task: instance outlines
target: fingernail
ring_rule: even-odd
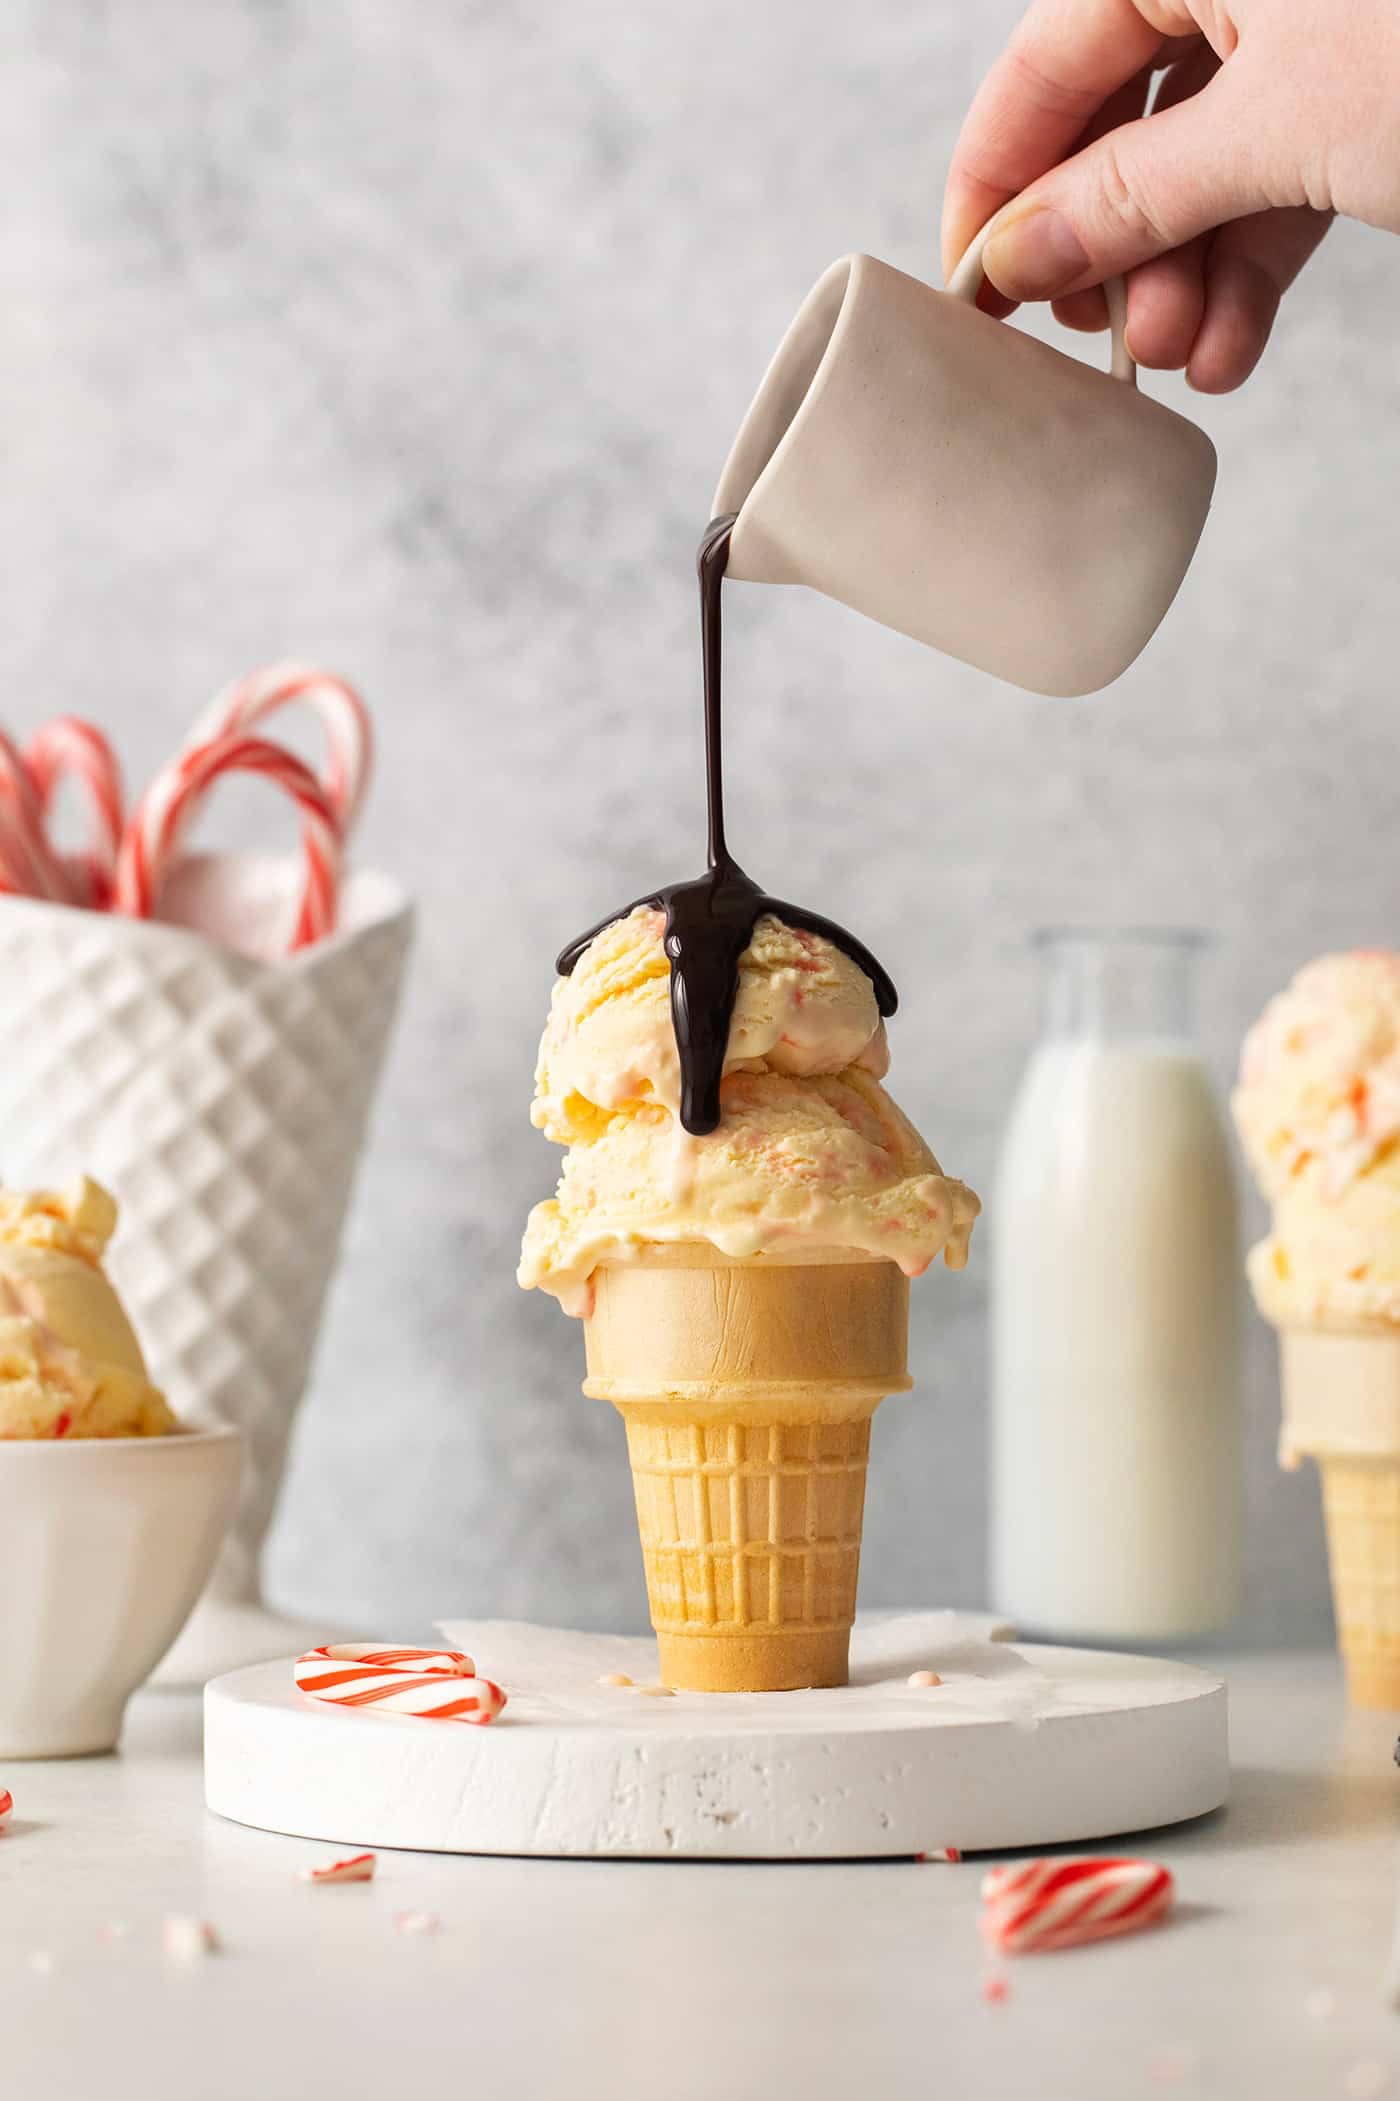
[[[1049,299],[1069,290],[1090,267],[1090,259],[1068,219],[1051,207],[1039,207],[1008,223],[988,240],[983,259],[986,273],[1006,296],[1018,299]]]

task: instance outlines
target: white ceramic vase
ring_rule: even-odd
[[[158,1383],[186,1424],[236,1423],[244,1435],[244,1470],[236,1516],[204,1597],[158,1677],[183,1683],[284,1652],[308,1632],[270,1614],[261,1600],[260,1558],[280,1487],[293,1421],[309,1372],[411,937],[411,907],[387,879],[361,872],[346,883],[338,935],[293,957],[264,962],[181,926],[141,922],[13,897],[0,897],[0,981],[5,986],[6,1024],[0,1071],[0,1173],[14,1185],[51,1185],[86,1170],[113,1189],[123,1213],[109,1264]],[[236,873],[268,897],[282,888],[276,864],[239,861]],[[228,861],[202,860],[201,879],[219,881]]]

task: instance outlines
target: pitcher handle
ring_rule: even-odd
[[[1132,386],[1137,385],[1137,367],[1127,347],[1125,337],[1126,311],[1126,289],[1123,277],[1114,277],[1104,282],[1111,334],[1110,375]],[[948,294],[969,304],[974,303],[983,278],[982,257],[987,242],[997,226],[997,215],[985,225],[973,239],[948,279],[945,288]]]

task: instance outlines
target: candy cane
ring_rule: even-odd
[[[67,715],[44,725],[30,742],[25,758],[37,801],[41,826],[46,827],[61,780],[70,775],[80,782],[86,794],[89,812],[89,846],[82,856],[68,863],[75,901],[104,910],[111,895],[124,821],[124,792],[119,764],[109,741],[96,726]]]
[[[476,1676],[472,1659],[461,1652],[335,1644],[302,1654],[294,1666],[295,1683],[304,1695],[347,1708],[370,1707],[427,1719],[457,1720],[480,1725],[492,1722],[506,1704],[506,1695],[497,1685]]]
[[[230,735],[252,733],[274,712],[300,701],[313,709],[323,723],[328,739],[328,759],[323,785],[347,835],[358,816],[368,784],[372,761],[372,732],[367,709],[357,692],[339,677],[316,665],[293,660],[275,663],[233,682],[216,697],[193,731],[191,745]]]
[[[994,1868],[983,1880],[983,1934],[992,1946],[1008,1953],[1048,1951],[1085,1943],[1155,1923],[1168,1913],[1174,1900],[1174,1881],[1167,1868],[1141,1859],[1085,1859],[1048,1859]]]
[[[373,1879],[376,1865],[376,1856],[371,1850],[302,1871],[300,1879],[307,1882],[331,1884],[369,1881]]]
[[[245,772],[269,778],[295,800],[302,814],[305,884],[290,947],[298,950],[334,931],[343,832],[325,792],[307,766],[280,747],[256,738],[233,736],[191,748],[158,772],[142,797],[124,835],[118,860],[113,900],[115,910],[140,918],[150,918],[187,832],[216,781],[230,773]]]
[[[0,1827],[8,1819],[13,1810],[13,1797],[8,1789],[0,1788]]]
[[[8,892],[59,902],[73,902],[71,885],[48,847],[44,832],[40,799],[23,756],[4,733],[0,731],[0,885]]]

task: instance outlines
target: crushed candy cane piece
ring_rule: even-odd
[[[301,1871],[299,1879],[311,1883],[362,1883],[373,1880],[377,1859],[373,1852],[364,1852]]]
[[[916,1671],[910,1674],[906,1681],[907,1685],[913,1688],[932,1688],[941,1686],[942,1680],[937,1673],[926,1669]]]
[[[988,2003],[997,2004],[1005,2002],[1010,1994],[1010,1987],[1007,1978],[1000,1974],[992,1974],[983,1979],[981,1997]]]
[[[1057,1859],[1051,1858],[1001,1866],[989,1872],[983,1882],[983,1934],[990,1945],[1006,1953],[1043,1952],[1082,1944],[1156,1923],[1167,1915],[1175,1898],[1174,1881],[1168,1870],[1156,1863],[1129,1859]]]
[[[919,1853],[914,1856],[917,1863],[961,1863],[963,1856],[960,1848],[934,1848]]]
[[[490,1681],[476,1676],[473,1660],[462,1652],[344,1643],[317,1648],[302,1655],[293,1666],[296,1687],[309,1698],[352,1709],[366,1708],[423,1719],[452,1720],[475,1725],[491,1724],[507,1704],[506,1692]]]
[[[167,1960],[182,1964],[194,1963],[221,1948],[217,1933],[210,1923],[191,1916],[171,1915],[162,1922],[162,1950]]]
[[[8,1789],[0,1788],[0,1828],[2,1828],[13,1811],[13,1797]]]

